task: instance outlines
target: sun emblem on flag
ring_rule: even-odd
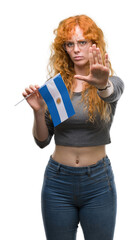
[[[58,97],[56,101],[58,105],[59,104],[61,103],[61,99],[59,98]]]

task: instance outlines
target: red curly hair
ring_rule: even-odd
[[[98,46],[102,55],[103,65],[104,63],[104,59],[106,51],[106,44],[104,40],[104,35],[102,31],[96,24],[92,19],[85,15],[78,15],[76,16],[70,17],[60,22],[58,28],[53,31],[56,36],[51,46],[51,54],[47,68],[49,75],[49,77],[53,77],[55,75],[60,72],[60,73],[67,88],[70,93],[70,98],[72,98],[73,91],[74,87],[74,77],[75,73],[74,69],[74,65],[69,56],[67,52],[65,51],[64,46],[65,41],[69,39],[74,32],[76,26],[79,26],[83,31],[84,38],[92,41],[92,43],[96,43],[97,48]],[[111,109],[110,104],[105,102],[98,96],[96,87],[95,87],[88,83],[86,83],[84,88],[82,92],[82,97],[81,101],[84,101],[85,105],[88,109],[89,121],[94,122],[96,116],[96,112],[100,114],[101,119],[108,121],[110,120],[110,115]],[[109,61],[110,71],[110,75],[112,76],[114,72]],[[87,93],[85,94],[85,89],[88,89]],[[88,65],[88,74],[89,72],[89,63]]]

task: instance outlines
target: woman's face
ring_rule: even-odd
[[[88,64],[89,56],[89,47],[91,47],[91,41],[88,41],[84,38],[82,29],[78,26],[75,27],[75,31],[74,33],[68,41],[66,41],[66,50],[71,59],[74,64],[74,66],[82,66],[82,67]]]

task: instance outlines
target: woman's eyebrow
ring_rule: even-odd
[[[86,39],[79,39],[76,41],[86,41]],[[75,41],[69,40],[65,41],[68,42],[73,42]]]

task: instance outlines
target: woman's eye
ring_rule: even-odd
[[[73,42],[69,42],[65,45],[67,45],[67,47],[71,47],[75,44]]]
[[[88,42],[84,41],[79,41],[79,42],[80,45],[84,45]]]

